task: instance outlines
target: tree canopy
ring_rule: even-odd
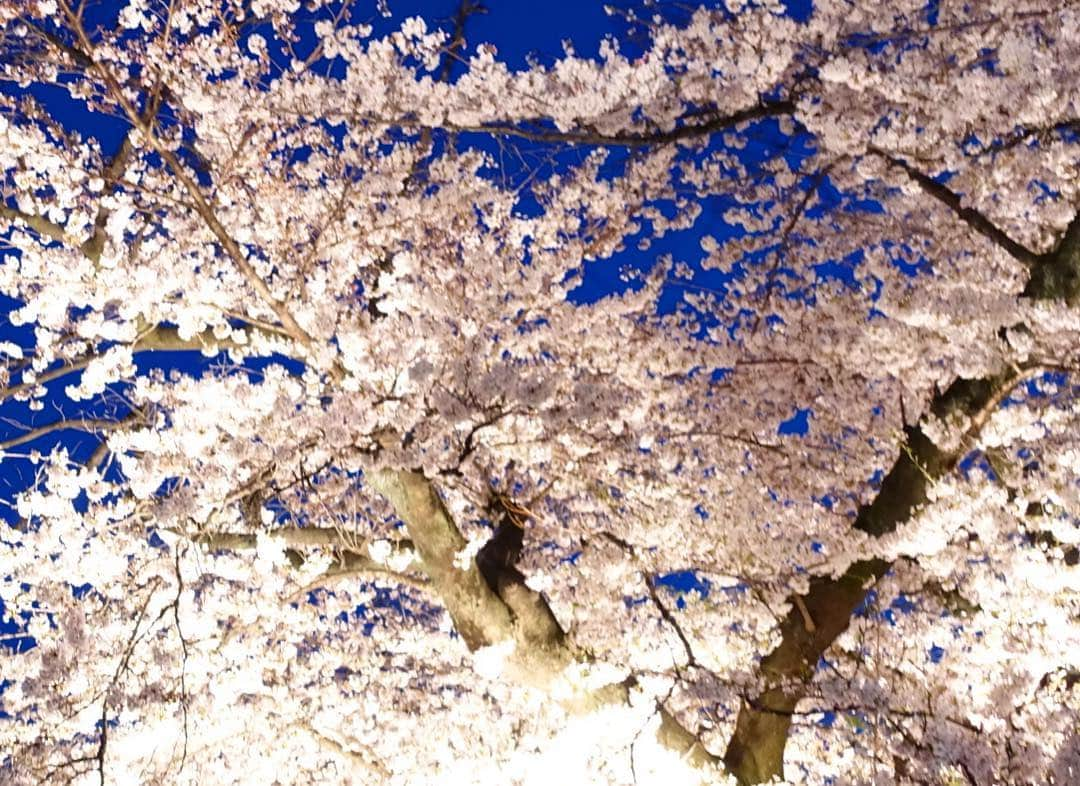
[[[1071,0],[727,0],[698,7],[648,2],[609,8],[623,34],[577,55],[571,18],[564,53],[512,65],[468,31],[483,6],[464,0],[453,19],[381,17],[388,4],[354,0],[0,0],[0,289],[6,298],[0,372],[7,523],[0,526],[0,781],[13,784],[757,784],[1070,784],[1080,779],[1080,176],[1080,4]]]

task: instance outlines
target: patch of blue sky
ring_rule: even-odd
[[[684,595],[696,592],[701,598],[707,598],[712,590],[712,583],[697,571],[691,570],[681,570],[661,575],[654,580],[655,585],[662,587],[673,595]]]
[[[810,422],[813,412],[811,408],[799,408],[791,417],[779,424],[777,430],[777,434],[783,436],[804,436],[809,432],[810,426]]]

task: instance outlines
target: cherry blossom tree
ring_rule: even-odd
[[[468,40],[469,2],[445,31],[412,17],[381,38],[368,23],[375,4],[321,0],[134,0],[102,7],[74,0],[0,0],[0,228],[12,340],[3,342],[4,464],[30,468],[0,539],[2,612],[24,645],[3,654],[0,775],[9,784],[757,783],[1068,784],[1080,779],[1080,406],[1075,375],[1080,357],[1080,4],[1066,0],[816,0],[804,13],[774,0],[729,0],[697,9],[613,9],[635,41],[513,70],[490,45]],[[583,280],[622,267],[601,297],[574,296]],[[655,250],[681,235],[701,248],[669,255]]]

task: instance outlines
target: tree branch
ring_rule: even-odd
[[[1004,138],[986,145],[981,149],[971,154],[976,158],[994,154],[1008,150],[1032,138],[1044,141],[1053,134],[1059,134],[1063,132],[1080,132],[1080,118],[1069,118],[1049,126],[1031,126],[1018,128]]]
[[[521,582],[502,582],[498,593],[491,589],[474,562],[459,568],[458,554],[468,546],[431,483],[421,472],[383,470],[366,476],[374,489],[386,496],[409,531],[425,570],[453,619],[459,633],[471,651],[510,640],[515,644],[508,675],[524,684],[546,688],[560,681],[569,665],[591,661],[588,654],[578,649],[566,636],[544,598]],[[721,763],[697,738],[660,705],[661,724],[657,734],[658,741],[696,767],[713,770]],[[571,713],[583,713],[614,704],[630,704],[634,677],[594,690],[574,693],[562,703]]]
[[[159,324],[141,333],[131,347],[134,354],[151,351],[202,351],[210,347],[215,347],[219,350],[236,349],[248,346],[247,342],[241,343],[229,337],[219,339],[210,328],[187,339],[181,337],[177,328]],[[86,368],[94,360],[102,355],[97,352],[92,352],[81,356],[62,366],[40,373],[33,381],[16,384],[0,390],[0,402]],[[262,333],[271,337],[277,336],[268,329],[252,326],[248,329],[255,333]]]
[[[467,126],[447,124],[440,127],[446,130],[516,137],[530,141],[579,145],[637,147],[662,145],[690,139],[700,138],[733,128],[739,124],[756,120],[793,114],[795,110],[795,103],[789,99],[762,103],[725,115],[718,114],[702,122],[688,122],[667,131],[606,134],[590,130],[563,132],[556,130],[532,129],[521,125],[507,124],[488,124],[476,126]]]
[[[901,170],[917,183],[923,191],[946,207],[959,219],[979,234],[988,239],[1026,267],[1032,268],[1039,264],[1042,256],[1015,241],[978,210],[963,205],[962,196],[915,168],[906,161],[871,145],[869,152],[880,157],[893,167]]]
[[[420,472],[384,471],[369,476],[373,487],[387,498],[405,523],[426,572],[454,621],[455,626],[470,650],[476,650],[515,637],[514,621],[510,610],[487,584],[476,565],[471,563],[464,570],[455,565],[455,556],[469,545],[457,529],[443,503],[430,483]]]
[[[128,117],[128,119],[165,163],[172,174],[192,199],[194,209],[218,241],[226,254],[262,300],[275,314],[293,339],[309,350],[313,347],[313,339],[295,320],[285,303],[278,300],[249,261],[236,241],[220,221],[213,207],[207,199],[198,183],[194,180],[169,146],[161,143],[151,126],[138,111],[108,67],[89,57],[90,62],[86,69],[97,72],[112,98]],[[59,1],[73,31],[86,53],[93,51],[93,46],[84,29],[81,20],[66,0]]]
[[[421,589],[428,589],[425,582],[394,569],[370,556],[365,549],[370,543],[338,528],[326,527],[310,527],[300,528],[289,527],[266,531],[264,535],[280,542],[287,547],[286,553],[295,568],[302,566],[306,560],[296,549],[305,548],[324,548],[334,550],[334,563],[330,568],[297,593],[318,586],[326,581],[349,575],[368,573],[385,575],[396,581]],[[258,547],[258,534],[245,532],[202,532],[192,533],[170,528],[165,531],[204,546],[209,550],[251,550]],[[415,554],[412,542],[408,540],[393,541],[393,548],[400,552],[413,552],[413,559],[406,569],[419,570],[421,566]]]
[[[96,419],[90,418],[74,418],[61,420],[30,430],[18,436],[0,443],[0,451],[4,451],[33,441],[49,434],[65,430],[76,430],[88,432],[98,432],[111,431],[129,425],[123,420]]]
[[[22,224],[42,236],[76,249],[81,247],[82,241],[68,233],[64,227],[41,216],[29,214],[0,202],[0,218],[5,219],[13,224]]]
[[[315,547],[338,548],[356,553],[357,548],[368,543],[340,529],[331,527],[286,527],[265,531],[265,536],[274,538],[291,547]],[[178,530],[169,529],[168,531],[204,545],[211,549],[240,550],[257,548],[257,534],[245,532],[201,532],[193,534]],[[408,540],[394,541],[394,546],[401,550],[410,550],[414,548],[412,542]]]
[[[728,767],[742,784],[761,783],[783,775],[783,755],[792,714],[799,701],[806,696],[820,658],[849,624],[852,615],[864,601],[867,592],[892,566],[888,561],[877,558],[855,562],[840,578],[814,577],[806,594],[792,599],[791,608],[780,624],[781,643],[761,661],[760,671],[765,687],[760,693],[743,701],[724,759]],[[859,509],[854,527],[876,537],[893,531],[927,501],[930,485],[953,469],[972,446],[987,419],[1016,385],[1045,369],[1041,365],[1020,369],[1008,368],[996,376],[975,380],[958,379],[931,402],[930,413],[944,421],[963,416],[970,423],[956,449],[949,451],[939,448],[916,426],[905,427],[906,440],[873,501]]]
[[[319,731],[309,722],[304,724],[304,727],[320,746],[354,763],[362,769],[384,781],[392,777],[392,773],[378,759],[371,751],[365,748],[363,752],[354,750],[338,740]]]
[[[131,140],[132,134],[130,128],[122,140],[119,150],[104,170],[102,174],[102,179],[105,184],[105,191],[102,196],[113,193],[116,183],[135,150]],[[95,219],[93,233],[80,247],[85,256],[97,265],[104,250],[106,239],[105,230],[111,211],[100,206]]]

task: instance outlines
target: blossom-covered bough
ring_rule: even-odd
[[[467,44],[468,2],[449,33],[412,18],[384,37],[372,36],[369,3],[283,0],[137,0],[100,6],[72,0],[0,0],[0,224],[10,340],[4,340],[2,462],[23,478],[1,540],[0,596],[11,633],[2,662],[0,779],[7,783],[615,783],[1074,783],[1080,775],[1079,402],[1075,382],[1080,344],[1080,4],[1066,0],[815,1],[805,15],[778,3],[731,0],[646,24],[647,43],[631,57],[607,40],[594,60],[573,55],[515,72],[489,46]],[[615,257],[629,265],[601,298],[569,294]],[[653,257],[677,233],[692,233],[701,251]]]

